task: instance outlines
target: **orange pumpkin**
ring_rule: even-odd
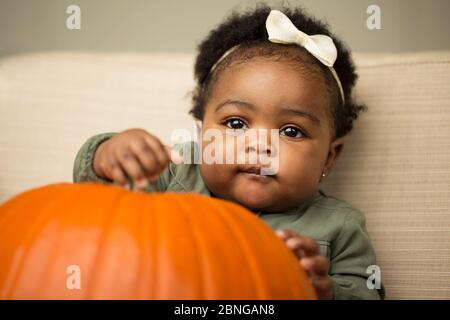
[[[188,193],[148,193],[128,191],[118,187],[89,183],[76,184],[60,183],[37,188],[15,196],[0,207],[0,299],[315,299],[316,295],[304,271],[293,254],[273,232],[267,224],[239,205],[226,201]]]

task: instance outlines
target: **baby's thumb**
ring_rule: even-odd
[[[165,148],[171,162],[175,164],[181,164],[184,162],[182,157],[179,152],[172,148],[168,146],[165,146]]]

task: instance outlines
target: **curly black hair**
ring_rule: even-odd
[[[211,89],[221,71],[231,64],[247,61],[256,56],[273,57],[299,62],[303,65],[309,65],[310,71],[321,70],[334,102],[329,113],[332,117],[333,129],[335,138],[343,137],[353,129],[353,121],[357,119],[360,112],[368,109],[363,105],[356,104],[353,100],[351,94],[357,78],[351,54],[342,41],[337,38],[331,33],[327,24],[318,20],[306,13],[302,7],[289,8],[284,6],[280,9],[292,22],[298,29],[309,35],[318,34],[324,34],[329,36],[333,39],[338,53],[334,68],[341,82],[345,97],[345,103],[340,97],[337,84],[328,68],[321,63],[303,48],[296,45],[284,45],[274,44],[269,41],[265,26],[266,20],[272,8],[263,3],[257,5],[255,9],[241,13],[235,11],[221,24],[213,30],[209,34],[199,45],[194,70],[195,79],[197,84],[192,96],[193,106],[189,113],[199,120],[203,119],[205,106],[208,100]],[[235,46],[239,47],[228,55],[215,67],[213,72],[210,71],[216,63],[227,51]]]

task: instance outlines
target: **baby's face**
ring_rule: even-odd
[[[332,142],[332,126],[329,119],[330,97],[321,74],[308,72],[301,72],[293,67],[292,63],[261,58],[256,58],[246,63],[233,65],[222,72],[216,83],[206,106],[202,129],[203,137],[202,143],[203,155],[234,152],[234,160],[231,164],[224,159],[223,164],[213,163],[206,163],[204,157],[200,169],[202,177],[210,191],[218,197],[236,202],[252,210],[260,210],[270,212],[281,212],[299,205],[310,197],[316,189],[324,169],[329,171],[339,153],[341,142]],[[212,130],[221,134],[222,145],[211,139],[206,138],[205,133]],[[262,167],[276,169],[272,175],[258,175],[258,170]],[[264,160],[250,163],[251,153],[255,156],[261,155]],[[248,135],[246,139],[239,140],[238,135],[256,131],[258,135]],[[265,137],[260,129],[267,129],[270,138]],[[275,129],[278,134],[270,137],[271,129]],[[241,129],[235,137],[232,133],[233,129]],[[247,163],[241,162],[244,155]]]

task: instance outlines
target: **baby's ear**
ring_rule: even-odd
[[[336,139],[330,144],[329,151],[324,170],[327,174],[329,174],[336,161],[339,157],[341,154],[344,147],[345,141],[345,137],[341,137]]]
[[[337,159],[340,155],[341,154],[344,147],[345,141],[345,137],[341,137],[334,140],[330,145],[330,152],[334,151],[336,154],[335,158]]]

